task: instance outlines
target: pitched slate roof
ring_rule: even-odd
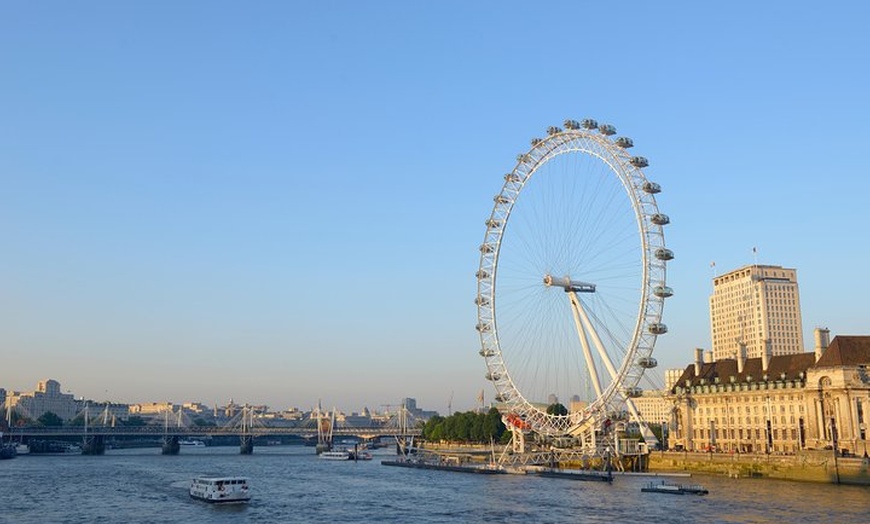
[[[815,362],[815,356],[813,352],[771,357],[767,375],[769,380],[781,380],[784,373],[786,380],[799,380],[801,372],[805,375],[810,368],[864,365],[870,365],[870,336],[836,336],[823,354],[819,362]],[[691,386],[700,385],[702,378],[706,384],[714,384],[717,377],[720,384],[729,384],[733,375],[736,382],[757,381],[762,381],[765,374],[762,369],[762,359],[757,357],[747,359],[742,373],[738,373],[736,360],[731,359],[701,364],[698,375],[695,375],[694,364],[687,366],[675,386],[685,387],[688,380]]]
[[[863,364],[870,365],[870,336],[836,336],[823,354],[816,367],[854,366]]]

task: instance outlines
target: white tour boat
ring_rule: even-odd
[[[204,441],[197,439],[182,439],[178,441],[179,446],[190,447],[205,447],[206,445]]]
[[[197,477],[191,481],[189,492],[190,496],[195,499],[211,503],[230,504],[234,504],[246,503],[250,500],[251,496],[247,478],[243,477]]]
[[[318,456],[322,459],[329,460],[335,460],[346,461],[351,459],[351,455],[350,451],[346,450],[335,450],[331,451],[325,451]]]

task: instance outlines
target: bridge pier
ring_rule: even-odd
[[[179,437],[177,436],[165,436],[163,440],[162,449],[162,455],[178,455],[180,450]]]
[[[87,435],[83,438],[82,453],[84,455],[104,455],[105,451],[105,435]]]
[[[396,436],[397,443],[396,444],[396,451],[397,455],[406,456],[412,453],[415,453],[414,446],[414,436]]]
[[[253,454],[253,447],[254,449],[253,440],[253,436],[249,435],[240,435],[240,454],[245,455],[249,455]]]

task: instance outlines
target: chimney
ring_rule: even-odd
[[[737,369],[738,373],[743,374],[745,365],[747,350],[746,352],[746,344],[741,342],[739,346],[737,358]]]
[[[704,351],[702,348],[695,348],[694,371],[696,377],[700,376],[700,372],[701,364],[703,359]]]
[[[764,348],[762,354],[762,372],[767,373],[772,355],[772,340],[768,339],[764,341]]]
[[[714,362],[713,353],[712,351],[705,351],[704,353],[704,357],[703,359],[704,363],[712,363]]]
[[[815,346],[815,362],[818,362],[827,348],[829,344],[829,339],[830,331],[826,328],[817,328],[814,330]]]

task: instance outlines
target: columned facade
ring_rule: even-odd
[[[862,454],[867,450],[868,416],[867,407],[870,403],[870,337],[842,337],[836,337],[827,349],[813,353],[696,363],[687,367],[671,392],[675,401],[674,417],[676,428],[672,433],[671,446],[693,451],[716,451],[758,453],[794,453],[803,449],[830,449],[834,447],[844,452]]]

